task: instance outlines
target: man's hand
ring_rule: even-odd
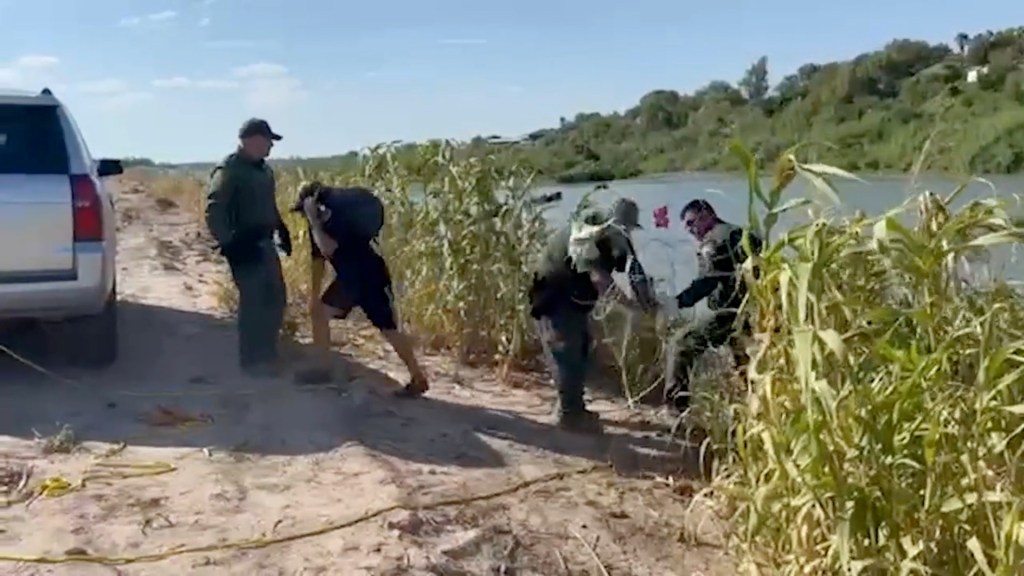
[[[304,199],[302,205],[303,212],[310,221],[311,222],[317,222],[319,219],[318,205],[314,197],[311,196]]]
[[[309,197],[303,200],[302,209],[310,224],[309,229],[312,236],[312,240],[323,257],[330,259],[337,248],[337,242],[325,233],[318,204],[314,198]]]
[[[685,309],[693,306],[694,304],[688,292],[685,291],[680,293],[676,297],[676,302],[680,310]]]
[[[589,275],[591,280],[597,291],[599,296],[603,296],[614,284],[614,280],[610,275],[597,270],[592,270]]]
[[[592,271],[590,275],[593,282],[598,293],[602,297],[606,295],[616,302],[624,306],[633,310],[646,313],[653,311],[648,309],[635,299],[630,297],[622,291],[614,281],[611,275],[596,271]]]
[[[292,244],[290,232],[283,220],[280,221],[277,229],[278,245],[285,255],[290,257],[292,253]]]

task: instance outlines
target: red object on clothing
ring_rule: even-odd
[[[663,206],[654,210],[653,213],[654,224],[656,228],[668,228],[670,223],[667,206]]]

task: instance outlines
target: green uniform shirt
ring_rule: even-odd
[[[540,257],[535,270],[535,278],[531,298],[536,315],[544,315],[553,307],[567,304],[588,310],[592,308],[599,296],[587,272],[582,271],[571,262],[569,255],[571,225],[566,225],[558,230],[551,236]],[[609,230],[608,234],[597,241],[600,253],[598,260],[582,267],[586,269],[595,268],[608,273],[625,270],[625,264],[628,258],[628,245],[619,237],[620,232],[614,228]],[[598,225],[607,221],[607,215],[601,210],[592,210],[582,215],[581,220],[587,224]]]
[[[737,273],[747,256],[742,241],[744,231],[741,227],[724,222],[719,222],[705,236],[698,249],[698,277],[679,296],[679,304],[685,307],[692,306],[704,298],[708,298],[708,307],[712,310],[738,308],[745,296],[745,286]],[[752,233],[750,239],[751,248],[755,253],[760,251],[762,244],[761,239]]]
[[[213,169],[209,183],[205,218],[207,227],[219,246],[224,247],[239,241],[255,243],[270,238],[281,220],[276,201],[276,186],[274,174],[270,166],[263,160],[253,160],[246,157],[239,150],[227,157]]]

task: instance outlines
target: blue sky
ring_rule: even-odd
[[[585,111],[623,110],[645,93],[657,87],[691,91],[715,79],[736,81],[754,59],[767,54],[774,80],[806,62],[844,59],[900,36],[948,42],[957,34],[1024,24],[1021,0],[927,1],[726,0],[703,2],[680,0],[518,0],[507,2],[455,0],[351,2],[319,0],[0,0],[4,35],[0,45],[0,86],[35,89],[48,84],[70,105],[96,156],[144,156],[165,161],[211,160],[231,151],[239,124],[250,115],[265,116],[285,138],[274,151],[278,156],[335,154],[385,140],[492,134],[518,135]]]

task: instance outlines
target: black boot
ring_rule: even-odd
[[[663,402],[679,413],[683,413],[689,408],[691,399],[689,391],[689,385],[688,378],[677,374],[674,382],[670,385],[666,386],[663,398]]]
[[[569,411],[558,410],[556,418],[557,426],[567,431],[592,434],[600,434],[604,429],[598,414],[584,408]]]

